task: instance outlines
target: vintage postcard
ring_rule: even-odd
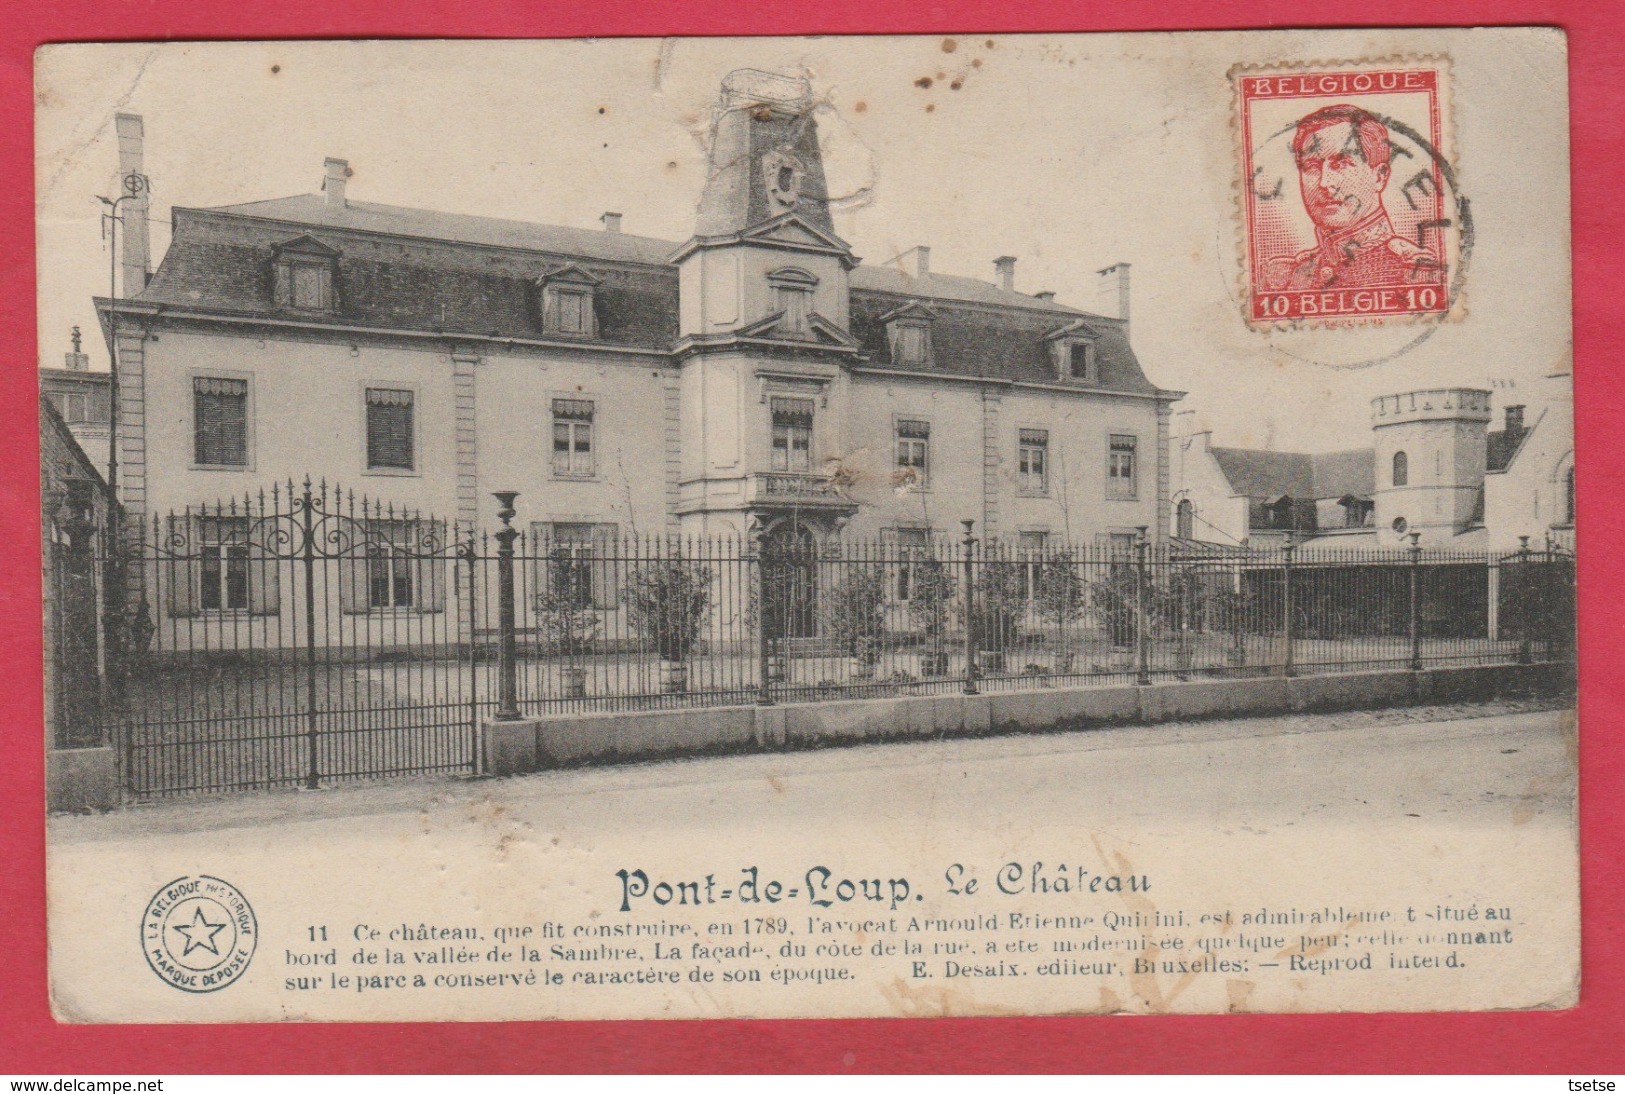
[[[1034,36],[71,44],[40,49],[36,80],[50,981],[62,1022],[246,1022],[1479,1010],[1572,1007],[1580,996],[1567,56],[1560,31],[1501,28]]]

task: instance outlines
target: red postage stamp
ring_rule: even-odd
[[[1401,316],[1446,316],[1454,303],[1464,231],[1471,232],[1445,150],[1448,73],[1441,59],[1423,61],[1236,71],[1241,152],[1247,316],[1253,326],[1314,323],[1348,325],[1382,323]]]

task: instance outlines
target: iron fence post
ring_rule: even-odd
[[[1136,561],[1136,607],[1135,616],[1136,638],[1136,684],[1141,686],[1151,684],[1149,668],[1149,639],[1147,598],[1148,594],[1148,558],[1149,542],[1147,536],[1148,526],[1138,526],[1135,543]]]
[[[755,600],[757,680],[756,705],[766,706],[775,704],[771,689],[771,665],[772,661],[771,640],[766,615],[768,593],[763,556],[764,530],[758,525],[752,527],[749,534],[750,558],[752,570],[752,590]]]
[[[1410,541],[1409,622],[1410,656],[1409,669],[1413,672],[1418,672],[1422,669],[1421,639],[1420,562],[1421,564],[1420,532],[1410,532]]]
[[[307,705],[307,736],[309,752],[309,768],[307,776],[307,788],[314,790],[320,785],[319,743],[319,727],[317,711],[317,665],[315,641],[315,598],[314,581],[315,559],[313,500],[311,479],[307,475],[304,480],[301,504],[302,557],[304,576],[305,626]],[[324,479],[323,492],[325,500],[326,487]]]
[[[508,722],[521,717],[517,704],[516,628],[514,565],[514,543],[520,533],[510,524],[517,511],[512,506],[520,492],[514,491],[498,491],[493,494],[501,506],[497,514],[503,525],[494,538],[498,540],[499,658],[498,670],[499,684],[498,707],[494,718]]]
[[[484,774],[483,735],[479,714],[477,639],[476,590],[476,572],[478,548],[473,524],[468,528],[468,539],[457,551],[468,567],[466,620],[467,628],[468,686],[468,700],[473,739],[473,772],[476,776]]]
[[[966,673],[963,691],[965,695],[978,695],[978,639],[975,615],[974,566],[974,552],[977,540],[973,533],[975,519],[966,519],[961,522],[965,530],[963,545]]]
[[[1281,629],[1285,648],[1282,669],[1283,676],[1290,677],[1295,674],[1294,651],[1295,641],[1294,628],[1292,574],[1297,545],[1293,541],[1292,534],[1289,529],[1283,547],[1282,618]]]
[[[1519,536],[1518,566],[1515,584],[1518,589],[1521,602],[1518,606],[1519,645],[1517,657],[1519,663],[1527,664],[1533,661],[1530,613],[1529,609],[1530,593],[1530,575],[1528,565],[1530,557],[1529,536]]]

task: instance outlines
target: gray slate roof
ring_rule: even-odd
[[[306,233],[341,252],[337,314],[323,320],[338,325],[525,338],[539,336],[535,279],[571,261],[598,277],[599,343],[665,351],[677,339],[677,269],[669,260],[679,242],[622,233],[354,202],[334,207],[321,195],[302,195],[207,209],[175,208],[173,242],[140,300],[244,317],[278,315],[272,296],[271,247]],[[1103,389],[1151,394],[1160,390],[1143,375],[1122,323],[970,278],[860,265],[851,272],[852,333],[878,367],[892,367],[882,316],[912,299],[934,308],[932,371],[979,378],[1055,381],[1044,335],[1082,318],[1096,337]]]
[[[1370,448],[1326,453],[1279,452],[1214,446],[1211,451],[1235,493],[1253,498],[1273,499],[1284,495],[1297,499],[1339,498],[1348,495],[1369,497],[1375,490],[1374,453]]]

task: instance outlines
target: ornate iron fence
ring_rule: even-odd
[[[310,483],[152,519],[123,561],[140,611],[118,703],[102,713],[123,757],[125,786],[132,795],[322,783],[383,775],[477,771],[479,724],[488,717],[989,690],[1560,659],[1573,655],[1573,556],[1557,549],[1500,555],[1421,551],[1218,550],[1192,554],[1139,539],[1090,543],[981,541],[968,521],[958,539],[916,533],[872,542],[820,538],[791,526],[751,540],[624,535],[606,525],[554,524],[513,527],[513,493],[500,493],[502,525],[493,535],[456,531],[444,521]]]

